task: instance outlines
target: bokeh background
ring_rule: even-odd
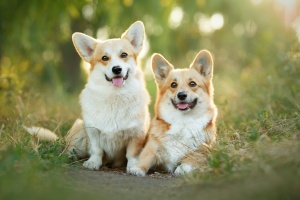
[[[292,76],[297,73],[293,61],[299,62],[300,16],[300,2],[296,0],[254,0],[236,1],[232,0],[220,1],[196,0],[192,1],[170,0],[145,1],[141,0],[97,0],[73,1],[69,0],[35,1],[3,0],[0,4],[0,20],[1,24],[0,47],[1,68],[0,87],[0,94],[3,99],[9,93],[19,94],[26,90],[49,88],[54,91],[78,93],[83,87],[86,80],[86,68],[74,48],[71,39],[72,32],[82,32],[99,39],[118,37],[136,20],[144,21],[147,37],[145,47],[141,57],[148,81],[152,79],[149,57],[155,52],[161,53],[176,67],[187,67],[191,62],[198,51],[202,49],[208,49],[213,53],[215,61],[215,79],[218,84],[216,91],[221,104],[231,96],[233,102],[239,98],[247,98],[235,86],[254,81],[260,83],[260,87],[267,87],[275,76],[282,77],[282,73]],[[290,84],[293,93],[299,93],[299,87],[295,88]],[[247,95],[255,95],[248,91]]]
[[[233,0],[219,1],[197,0],[192,1],[174,0],[158,0],[154,1],[132,0],[87,0],[83,1],[59,0],[31,1],[5,0],[0,2],[0,45],[1,70],[0,83],[0,95],[4,106],[11,96],[20,95],[25,91],[35,90],[40,91],[51,90],[52,94],[61,93],[79,93],[86,81],[86,70],[88,66],[84,65],[74,48],[71,39],[72,32],[82,32],[99,39],[103,39],[118,37],[136,20],[141,20],[145,23],[147,37],[144,50],[141,56],[142,62],[142,67],[145,71],[151,95],[155,98],[155,87],[153,81],[149,59],[152,53],[157,52],[162,54],[176,67],[188,67],[198,51],[205,48],[212,52],[215,60],[215,82],[217,102],[222,105],[233,101],[235,106],[239,99],[267,90],[276,90],[272,81],[277,78],[282,82],[286,75],[291,83],[283,86],[294,95],[299,92],[299,81],[295,80],[299,76],[300,2],[296,0],[253,0],[237,1]],[[264,110],[267,105],[272,106],[272,97],[263,96],[248,104],[261,104],[257,111]],[[257,86],[246,88],[242,86],[255,82]],[[277,110],[277,103],[271,108]],[[240,105],[246,107],[251,105]]]

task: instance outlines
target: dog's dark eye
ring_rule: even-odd
[[[192,80],[189,84],[190,87],[194,87],[198,85],[193,81]]]
[[[175,88],[179,85],[175,82],[172,82],[171,85],[172,88]]]
[[[102,56],[101,60],[102,58],[102,61],[108,61],[109,60],[108,56]]]
[[[129,55],[127,53],[123,52],[120,57],[123,58],[125,58]]]

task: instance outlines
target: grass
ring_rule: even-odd
[[[286,57],[279,63],[273,63],[266,65],[259,64],[242,68],[221,68],[221,61],[216,60],[214,81],[215,89],[215,102],[219,110],[218,125],[218,137],[217,142],[208,156],[206,171],[185,177],[187,184],[192,184],[198,187],[215,187],[228,188],[226,195],[233,193],[233,199],[240,199],[242,195],[244,199],[291,199],[300,198],[300,105],[299,101],[300,97],[300,60],[288,51]],[[65,146],[61,140],[54,143],[38,142],[33,142],[31,137],[22,128],[22,124],[42,126],[55,131],[61,138],[65,135],[76,118],[80,116],[80,108],[78,102],[78,94],[67,94],[49,87],[43,88],[22,85],[10,78],[8,86],[0,92],[1,111],[0,116],[0,199],[36,199],[42,197],[50,199],[54,197],[75,199],[86,198],[87,193],[75,192],[69,188],[65,188],[61,182],[60,174],[77,165],[60,154]],[[155,83],[151,80],[146,83],[152,97],[151,111],[155,100]],[[53,196],[44,194],[51,194],[51,191],[57,191]]]

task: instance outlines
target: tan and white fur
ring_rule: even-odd
[[[120,39],[111,39],[104,41],[97,40],[81,33],[74,33],[72,37],[75,47],[82,59],[91,64],[91,71],[86,85],[80,96],[80,100],[82,111],[82,115],[90,145],[90,158],[83,163],[83,167],[94,170],[98,170],[103,163],[103,158],[117,166],[122,164],[126,155],[128,168],[135,164],[137,156],[142,147],[149,124],[149,115],[148,110],[149,96],[144,83],[143,75],[137,64],[137,58],[143,46],[144,36],[144,25],[140,22],[136,22],[124,33]]]
[[[129,27],[129,29],[122,34],[121,38],[102,41],[93,38],[82,33],[74,33],[72,38],[75,48],[82,59],[89,63],[91,67],[87,83],[80,96],[80,102],[82,110],[82,116],[83,120],[77,120],[69,132],[66,138],[66,142],[70,147],[66,150],[70,152],[74,150],[82,156],[86,155],[90,155],[89,159],[82,164],[86,169],[97,170],[103,165],[110,163],[114,166],[123,166],[127,159],[127,168],[132,167],[135,163],[144,143],[147,131],[150,123],[148,107],[150,98],[145,86],[143,74],[137,63],[138,56],[142,49],[144,38],[144,26],[142,22],[138,21]]]
[[[135,166],[130,169],[130,173],[139,176],[145,176],[149,169],[158,166],[162,166],[166,170],[177,175],[182,175],[190,172],[197,168],[197,159],[202,159],[194,156],[196,151],[201,151],[204,147],[213,143],[216,137],[216,130],[215,123],[217,115],[217,109],[213,100],[213,93],[214,91],[212,82],[213,72],[213,60],[210,52],[206,50],[202,50],[198,54],[188,69],[175,69],[164,57],[159,54],[152,55],[152,67],[157,85],[157,96],[155,108],[155,116],[151,123],[145,146],[141,153]]]

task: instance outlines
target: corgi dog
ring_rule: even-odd
[[[82,164],[85,168],[93,170],[98,170],[103,163],[104,157],[107,162],[111,162],[116,166],[121,166],[127,157],[127,169],[135,164],[138,155],[143,145],[150,122],[149,118],[148,106],[150,98],[145,86],[143,75],[137,64],[137,58],[142,49],[143,45],[145,31],[143,23],[139,21],[131,25],[127,31],[123,33],[120,39],[111,39],[104,41],[100,41],[81,33],[74,33],[72,37],[75,48],[82,59],[91,64],[91,69],[88,81],[80,96],[80,100],[82,111],[82,115],[90,146],[89,150],[90,158]]]
[[[196,152],[200,152],[206,146],[210,145],[215,141],[216,135],[216,125],[217,109],[213,100],[213,95],[214,91],[212,82],[213,72],[213,60],[210,52],[206,50],[202,50],[196,56],[189,69],[175,69],[161,54],[154,54],[152,57],[152,68],[157,86],[157,97],[155,107],[155,116],[151,123],[145,146],[142,151],[136,164],[130,169],[129,173],[140,176],[145,176],[149,169],[157,166],[161,166],[166,170],[177,175],[182,175],[190,172],[197,168],[197,159],[201,159],[194,156]]]
[[[68,146],[67,153],[75,150],[80,157],[89,155],[89,159],[83,163],[84,167],[91,170],[98,170],[102,165],[111,164],[116,167],[121,166],[125,166],[127,158],[127,168],[132,167],[135,163],[140,152],[144,144],[146,134],[150,124],[150,117],[148,107],[150,101],[150,97],[146,89],[143,74],[138,65],[138,56],[142,49],[143,45],[145,30],[142,22],[136,21],[122,34],[121,38],[102,41],[93,38],[82,33],[74,33],[72,36],[73,43],[80,57],[91,65],[90,71],[87,83],[81,93],[80,100],[83,120],[79,119],[76,121],[65,139]],[[34,134],[38,137],[42,135],[44,129],[32,129],[30,134]],[[33,130],[42,130],[40,133],[33,133]]]

